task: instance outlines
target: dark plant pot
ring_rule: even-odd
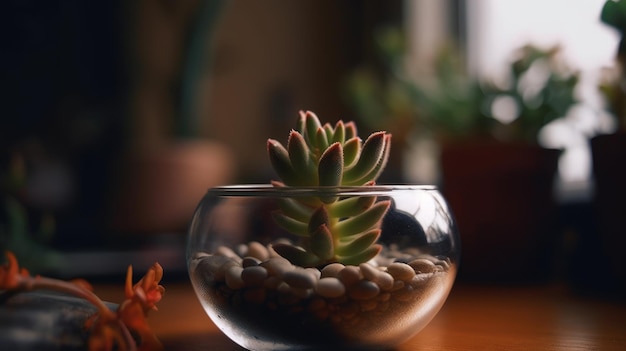
[[[623,252],[626,242],[626,206],[623,202],[626,198],[626,132],[622,131],[611,135],[602,135],[592,138],[591,143],[595,184],[594,204],[597,226],[597,231],[603,252],[607,256],[610,263],[608,269],[615,280],[613,283],[618,290],[622,291],[626,290],[626,257]]]
[[[459,280],[508,283],[544,281],[551,276],[553,269],[552,263],[557,236],[558,215],[553,195],[554,182],[560,150],[547,149],[532,145],[477,140],[450,144],[443,146],[441,156],[443,191],[456,218],[463,245],[462,265],[459,274]]]
[[[0,349],[5,350],[41,351],[64,350],[86,350],[88,333],[85,327],[86,320],[96,312],[96,308],[86,301],[78,298],[60,294],[44,292],[18,293],[9,297],[5,296],[0,301]],[[110,309],[114,309],[117,305],[109,304]]]

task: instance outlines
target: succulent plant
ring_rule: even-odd
[[[297,265],[308,267],[317,267],[336,262],[355,265],[370,260],[380,252],[381,246],[376,243],[381,233],[380,223],[390,205],[389,201],[377,201],[377,196],[338,197],[331,191],[337,187],[354,186],[372,186],[385,167],[389,154],[391,135],[383,131],[372,133],[364,142],[358,137],[355,123],[338,121],[333,128],[329,123],[322,125],[317,116],[309,111],[301,111],[296,128],[290,132],[286,147],[274,139],[268,139],[267,145],[269,157],[272,165],[281,180],[272,182],[275,187],[321,187],[318,197],[282,198],[279,210],[273,213],[274,220],[285,230],[301,238],[298,246],[282,243],[272,246],[277,253]]]

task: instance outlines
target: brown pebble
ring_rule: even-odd
[[[228,287],[235,290],[242,288],[245,284],[241,277],[242,270],[244,269],[240,266],[228,266],[225,271],[225,281]]]
[[[266,278],[267,278],[268,274],[266,269],[260,266],[249,266],[244,268],[241,274],[241,278],[247,286],[255,285],[259,285],[263,283]]]
[[[244,268],[251,266],[258,266],[261,261],[254,257],[248,256],[247,256],[243,258],[241,264]]]
[[[407,264],[399,262],[394,262],[387,267],[387,272],[393,276],[397,280],[407,281],[411,280],[414,276],[415,272],[412,267]]]
[[[324,267],[321,272],[321,278],[330,277],[338,277],[339,272],[345,268],[345,265],[344,265],[340,263],[331,263]]]
[[[360,280],[350,288],[348,293],[350,297],[355,300],[367,300],[376,297],[380,292],[379,286],[375,283],[368,280]]]
[[[320,279],[317,283],[315,289],[316,293],[323,297],[330,298],[335,298],[341,296],[345,293],[345,287],[340,280],[334,277],[326,277]]]
[[[337,278],[347,287],[349,287],[357,282],[363,278],[360,269],[356,266],[347,266],[338,273]]]
[[[270,255],[268,250],[265,246],[260,243],[256,241],[253,241],[248,244],[248,249],[247,256],[251,256],[256,258],[260,260],[261,261],[265,261],[269,259]]]
[[[409,262],[409,266],[411,266],[416,273],[430,273],[435,272],[436,268],[435,264],[431,261],[427,259],[421,258],[419,258]]]
[[[316,283],[315,277],[304,269],[300,268],[297,268],[289,271],[286,271],[283,275],[283,280],[288,284],[293,287],[298,288],[309,289],[314,287]]]

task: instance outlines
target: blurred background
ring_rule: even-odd
[[[300,110],[313,110],[323,121],[356,120],[363,134],[384,128],[394,134],[391,162],[380,183],[438,184],[457,217],[463,243],[461,281],[493,283],[564,281],[582,291],[613,291],[626,285],[624,259],[619,251],[624,245],[623,166],[619,166],[623,141],[600,142],[612,151],[593,151],[596,138],[619,135],[625,123],[620,122],[622,35],[626,17],[623,2],[602,0],[505,2],[492,0],[294,1],[285,0],[187,1],[10,1],[2,12],[0,164],[2,173],[2,206],[0,210],[0,246],[13,250],[30,270],[66,277],[104,277],[120,275],[131,262],[141,270],[157,260],[173,275],[185,276],[184,248],[185,230],[195,207],[207,188],[220,184],[268,182],[272,177],[265,153],[266,138],[285,139]],[[608,175],[619,176],[615,184],[601,186],[596,156],[614,154]]]

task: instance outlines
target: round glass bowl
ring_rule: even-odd
[[[435,186],[300,187],[277,188],[270,186],[236,185],[210,189],[201,201],[193,217],[189,231],[187,254],[189,275],[197,296],[209,317],[234,342],[250,350],[304,350],[325,349],[384,350],[403,342],[425,327],[444,304],[456,276],[459,256],[459,238],[453,218],[444,199]],[[304,238],[292,234],[277,224],[274,214],[282,210],[285,202],[316,203],[310,199],[350,201],[354,200],[375,203],[388,200],[387,210],[376,225],[381,231],[373,245],[382,248],[377,255],[363,263],[326,263],[311,267],[296,265],[277,253],[277,245],[299,245]]]

